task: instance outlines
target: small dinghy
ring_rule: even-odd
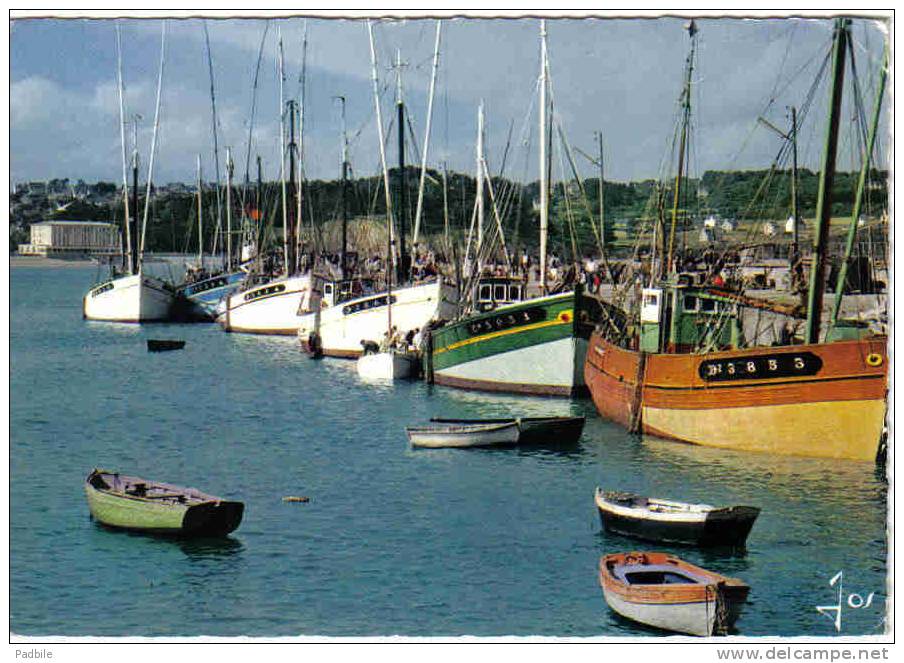
[[[586,418],[575,416],[566,417],[532,417],[485,419],[467,419],[431,418],[432,422],[448,424],[470,425],[481,424],[495,424],[515,422],[519,425],[518,445],[557,445],[566,446],[575,444],[580,438]]]
[[[424,427],[407,427],[406,431],[411,445],[415,447],[438,448],[450,447],[455,448],[505,446],[513,446],[517,444],[519,436],[518,422],[510,421],[505,423],[481,424],[447,424]]]
[[[623,535],[647,540],[699,546],[724,546],[743,547],[754,523],[760,512],[759,508],[747,506],[736,506],[719,508],[704,504],[690,504],[640,496],[631,493],[601,490],[596,488],[595,501],[599,511],[603,527],[608,531]]]
[[[632,552],[607,555],[601,558],[599,565],[599,580],[607,603],[612,610],[626,618],[651,626],[675,632],[700,636],[725,635],[739,616],[750,589],[743,581],[718,574],[696,566],[668,554],[656,552]]]
[[[99,522],[110,527],[160,534],[213,537],[224,536],[237,528],[241,521],[244,507],[243,502],[229,501],[188,488],[152,481],[95,468],[86,479],[85,490],[91,515]]]
[[[149,352],[159,352],[179,350],[185,347],[185,340],[163,340],[147,339],[147,348]]]
[[[412,353],[391,351],[379,353],[361,355],[357,361],[357,372],[363,379],[378,380],[388,380],[405,379],[415,376],[417,367],[417,356]]]

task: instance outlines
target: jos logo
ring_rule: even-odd
[[[838,602],[836,605],[824,606],[817,606],[816,610],[830,618],[834,624],[836,631],[840,632],[842,621],[842,610],[845,605],[852,609],[868,608],[872,603],[875,593],[871,591],[865,600],[860,594],[854,593],[849,593],[845,601],[843,589],[843,571],[840,571],[830,580],[829,585],[833,588],[837,582],[838,592]]]

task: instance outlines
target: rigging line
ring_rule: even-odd
[[[265,28],[262,35],[253,79],[251,108],[247,142],[246,149],[246,157],[244,179],[243,186],[241,191],[240,200],[242,207],[242,217],[245,218],[247,213],[246,208],[246,200],[248,188],[250,187],[250,158],[252,143],[252,136],[256,111],[259,77],[264,49],[265,41],[270,26],[269,21],[265,21]]]

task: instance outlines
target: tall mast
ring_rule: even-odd
[[[216,230],[214,234],[213,249],[214,254],[218,251],[218,242],[222,229],[222,214],[220,178],[220,167],[218,145],[218,137],[217,118],[215,98],[215,85],[212,61],[212,55],[206,21],[203,24],[204,29],[206,48],[208,59],[212,116],[212,126],[214,157],[214,166],[216,190]]]
[[[256,193],[255,210],[257,214],[257,219],[250,219],[257,222],[253,235],[255,238],[255,247],[257,255],[260,274],[263,263],[263,253],[260,248],[263,244],[263,229],[264,225],[263,221],[264,217],[262,206],[263,198],[262,163],[260,155],[256,155],[257,174]]]
[[[691,84],[696,42],[695,37],[697,30],[695,22],[693,18],[686,27],[692,42],[687,60],[685,84],[682,95],[683,115],[678,158],[678,170],[675,182],[668,251],[667,259],[663,271],[667,273],[672,269],[673,254],[678,212],[682,190],[681,184],[684,173],[685,154],[689,127],[691,95]]]
[[[125,118],[122,69],[121,35],[118,21],[116,27],[117,65],[117,76],[119,96],[120,124],[122,164],[124,216],[125,246],[123,252],[123,266],[129,274],[133,273],[132,237],[129,204],[129,191],[126,154]],[[137,215],[137,206],[134,210]]]
[[[298,112],[299,119],[298,172],[296,183],[296,215],[295,234],[297,250],[297,260],[300,266],[302,243],[302,230],[303,216],[302,212],[303,202],[304,158],[304,129],[306,74],[307,50],[307,19],[305,19],[303,28],[302,47],[302,62],[300,78],[300,100]],[[312,225],[311,240],[314,235]]]
[[[848,19],[838,18],[835,23],[832,62],[832,77],[828,123],[826,128],[825,147],[820,175],[816,211],[817,228],[814,234],[813,256],[809,285],[805,344],[818,343],[825,285],[824,280],[827,237],[831,213],[839,125],[845,64]]]
[[[201,155],[197,154],[197,202],[198,224],[198,261],[199,267],[203,269],[203,219],[202,215],[203,211],[202,200],[202,184],[201,161]]]
[[[412,243],[413,251],[417,252],[421,218],[423,207],[423,200],[426,172],[426,166],[430,136],[436,76],[439,63],[439,52],[441,33],[441,20],[437,20],[432,72],[431,77],[425,134],[424,148],[422,158],[417,203],[415,217]]]
[[[853,250],[862,204],[865,186],[875,142],[887,76],[888,44],[886,48],[881,67],[874,108],[866,149],[860,173],[851,220],[848,231],[845,252],[841,262],[836,285],[836,290],[831,321],[832,327],[836,324],[839,316],[849,263]]]
[[[476,165],[477,169],[476,184],[476,205],[477,215],[476,219],[477,231],[477,237],[476,254],[478,270],[478,276],[482,275],[483,265],[483,234],[485,214],[484,207],[484,190],[485,186],[484,179],[483,161],[484,135],[484,109],[483,100],[481,100],[478,111],[478,131],[476,151]]]
[[[404,140],[405,132],[405,110],[402,95],[402,81],[401,77],[402,63],[399,49],[397,49],[396,67],[397,71],[397,96],[398,148],[399,180],[399,238],[400,242],[399,249],[399,282],[407,281],[409,269],[406,247],[406,222],[407,198],[407,182],[405,166],[405,144]]]
[[[139,272],[140,268],[138,248],[138,185],[139,160],[138,143],[138,124],[140,116],[136,114],[133,117],[133,154],[132,165],[133,185],[132,196],[134,213],[130,223],[131,227],[131,259],[130,272],[134,274]]]
[[[791,115],[792,123],[791,132],[792,154],[791,198],[792,206],[792,246],[790,258],[792,285],[796,286],[798,279],[798,264],[800,259],[799,252],[799,218],[798,195],[797,187],[798,185],[798,161],[797,138],[797,116],[795,107],[791,107]]]
[[[226,158],[227,185],[226,192],[226,218],[227,222],[226,245],[227,271],[232,272],[232,260],[233,256],[232,247],[232,206],[231,199],[234,164],[231,153],[231,149],[227,147]]]
[[[290,138],[288,146],[289,152],[289,173],[288,184],[290,201],[295,201],[295,178],[297,145],[295,141],[295,128],[296,108],[294,99],[290,99],[287,103],[287,111],[289,115],[289,122]],[[288,225],[289,235],[287,243],[289,250],[286,262],[288,273],[293,274],[297,272],[297,262],[296,227],[294,216],[294,206],[289,209],[289,221]]]
[[[285,113],[284,90],[284,66],[281,33],[278,27],[277,56],[277,70],[279,85],[280,142],[280,172],[283,230],[283,272],[287,277],[291,272],[289,256],[290,235],[289,230],[287,191],[285,168],[286,151],[285,138]]]
[[[154,124],[149,161],[148,174],[146,188],[147,188],[142,225],[139,256],[138,262],[140,268],[141,257],[143,254],[146,237],[146,228],[148,219],[153,170],[155,158],[157,138],[160,116],[162,82],[164,70],[166,29],[166,21],[164,20],[161,27],[161,38],[160,57],[157,88]]]
[[[389,176],[386,160],[381,109],[379,98],[379,84],[377,72],[377,64],[372,25],[369,18],[366,23],[369,38],[372,68],[372,76],[373,92],[377,123],[382,172],[383,172],[384,190],[386,206],[387,229],[389,248],[387,267],[387,281],[391,281],[392,262],[394,253],[393,248],[394,236]]]
[[[548,207],[549,198],[547,174],[546,139],[546,117],[547,57],[547,42],[546,21],[541,19],[541,45],[539,123],[539,156],[540,178],[540,256],[539,260],[540,274],[540,281],[539,285],[541,294],[546,294],[547,290],[546,274],[547,270]]]
[[[348,217],[347,194],[348,158],[348,143],[346,127],[346,99],[343,95],[336,98],[341,102],[341,246],[340,259],[341,279],[347,279],[347,233]]]

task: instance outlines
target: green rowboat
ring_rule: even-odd
[[[106,526],[150,533],[186,536],[224,536],[237,528],[242,518],[244,507],[243,502],[229,501],[188,488],[148,480],[95,468],[88,476],[85,483],[85,492],[92,517]]]

